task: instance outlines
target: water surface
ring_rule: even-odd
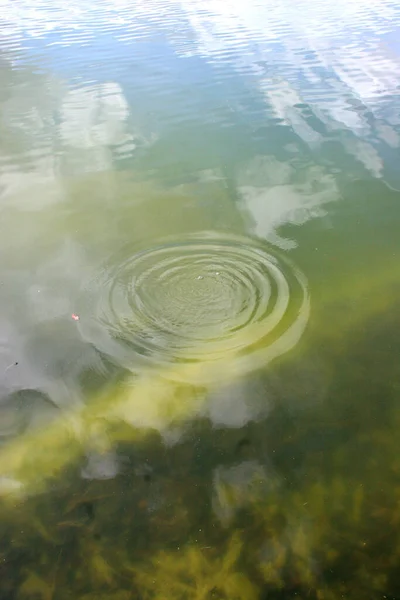
[[[296,2],[150,1],[50,2],[46,0],[0,0],[0,480],[2,520],[0,598],[113,598],[316,598],[400,598],[399,559],[398,341],[400,186],[400,82],[399,7],[391,0],[336,2],[331,6],[318,0]]]

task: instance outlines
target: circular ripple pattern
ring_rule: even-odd
[[[191,379],[191,371],[184,368],[185,364],[205,364],[210,368],[201,370],[200,379],[217,376],[219,366],[228,364],[238,372],[247,371],[265,364],[297,343],[307,322],[309,306],[306,281],[300,271],[285,258],[277,256],[266,246],[247,238],[217,234],[202,234],[163,243],[135,253],[127,252],[107,265],[99,281],[95,301],[89,300],[86,309],[81,310],[79,326],[83,335],[120,364],[133,370],[143,363],[162,366],[180,364],[182,369],[173,369],[174,377]]]

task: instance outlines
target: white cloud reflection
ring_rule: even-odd
[[[344,149],[358,161],[375,177],[383,177],[383,161],[375,144],[376,140],[390,150],[399,147],[400,103],[398,89],[400,78],[400,54],[397,40],[400,27],[400,7],[392,0],[376,0],[367,3],[363,0],[340,0],[334,3],[306,0],[290,4],[275,1],[266,3],[256,0],[249,2],[214,0],[202,2],[200,11],[198,0],[185,0],[181,5],[196,35],[191,53],[198,53],[215,63],[228,60],[246,77],[252,76],[254,83],[264,94],[266,115],[281,119],[313,150],[317,150],[323,142],[323,136],[302,114],[299,105],[308,105],[329,134],[334,136],[341,131],[352,132],[359,141],[339,138]],[[289,204],[294,204],[291,190],[282,190]],[[370,116],[375,120],[372,126]]]
[[[2,103],[3,122],[0,128],[1,133],[0,150],[1,197],[3,204],[15,205],[27,202],[30,210],[41,209],[47,205],[57,203],[65,199],[65,192],[60,176],[72,177],[86,173],[112,170],[116,160],[131,156],[138,145],[142,146],[148,143],[140,133],[133,134],[128,121],[130,113],[129,106],[121,86],[115,82],[96,83],[70,88],[46,76],[26,73],[24,84],[10,87],[10,99]]]
[[[334,177],[319,166],[307,166],[303,171],[301,180],[298,176],[298,170],[287,162],[283,163],[272,156],[260,156],[253,159],[238,175],[238,191],[242,206],[250,219],[250,225],[254,234],[267,240],[271,243],[287,250],[296,246],[295,241],[285,238],[278,234],[279,227],[286,224],[300,225],[312,218],[321,217],[325,215],[324,205],[338,199],[339,193]]]

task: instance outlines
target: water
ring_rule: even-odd
[[[309,314],[309,302],[306,277],[292,265],[281,259],[282,264],[261,245],[256,245],[251,238],[208,233],[168,239],[162,244],[140,252],[130,245],[121,254],[111,260],[111,266],[95,284],[90,286],[90,295],[79,311],[80,330],[83,338],[94,344],[117,363],[134,371],[150,365],[160,366],[173,363],[209,363],[213,369],[210,377],[219,379],[218,365],[229,360],[230,369],[235,369],[236,374],[243,374],[267,363],[295,345],[305,329]],[[198,383],[204,382],[208,372],[203,368]]]
[[[137,598],[189,599],[338,598],[400,598],[399,475],[399,285],[400,9],[392,0],[282,3],[204,1],[100,2],[0,0],[0,479],[1,502],[0,599]]]

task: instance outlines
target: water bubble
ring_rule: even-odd
[[[207,233],[169,240],[138,252],[128,248],[120,255],[111,259],[79,309],[81,333],[84,337],[123,366],[134,371],[144,366],[165,366],[169,364],[207,363],[216,366],[229,363],[235,371],[244,372],[260,367],[292,347],[300,337],[308,320],[309,302],[306,278],[293,264],[262,243],[246,237]]]

